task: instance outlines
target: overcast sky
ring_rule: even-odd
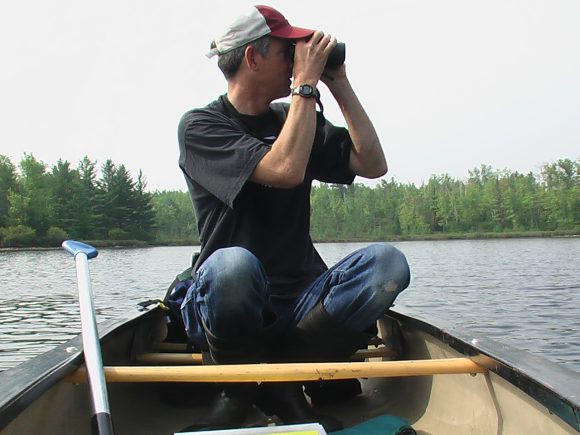
[[[463,180],[470,169],[484,163],[498,169],[538,172],[543,164],[562,158],[580,158],[580,2],[576,0],[501,0],[471,1],[462,0],[306,1],[268,2],[283,12],[292,24],[328,31],[347,44],[347,69],[352,83],[380,134],[390,167],[387,178],[419,184],[434,174],[446,173]],[[86,154],[100,165],[108,158],[126,165],[134,176],[142,168],[151,190],[186,189],[178,166],[177,123],[185,110],[204,105],[227,89],[215,62],[204,57],[210,43],[241,9],[254,1],[135,0],[3,1],[0,6],[0,152],[18,165],[25,151],[52,166],[60,157],[75,165]],[[322,90],[326,113],[334,124],[345,125],[330,95]]]

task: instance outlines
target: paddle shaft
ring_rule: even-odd
[[[279,382],[324,380],[358,378],[418,376],[441,374],[484,373],[486,369],[478,365],[468,358],[451,358],[447,359],[398,361],[336,363],[308,363],[219,365],[172,367],[168,366],[158,367],[141,366],[113,367],[105,367],[107,382]],[[77,371],[68,377],[68,381],[79,382],[83,380],[82,371]]]
[[[92,423],[93,433],[100,435],[112,435],[113,431],[107,395],[105,378],[93,302],[93,295],[88,266],[88,259],[86,253],[80,252],[75,255],[82,332],[83,350],[93,405],[93,412]]]

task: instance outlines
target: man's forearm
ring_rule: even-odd
[[[338,78],[341,83],[333,83],[329,87],[339,106],[345,119],[353,144],[353,148],[351,152],[351,168],[355,174],[368,178],[376,178],[384,175],[387,171],[387,164],[381,144],[375,129],[371,121],[355,93],[347,78]]]
[[[293,96],[287,118],[279,135],[269,151],[258,164],[251,177],[253,181],[277,187],[287,188],[294,187],[302,183],[310,155],[315,135],[316,116],[315,99],[298,96]]]
[[[293,95],[288,116],[278,138],[273,144],[271,149],[258,164],[251,178],[254,181],[278,187],[294,187],[302,183],[313,145],[316,125],[316,102],[315,98]],[[329,55],[336,44],[336,39],[317,30],[309,40],[296,41],[293,63],[293,81],[295,86],[307,84],[315,88],[317,85]]]

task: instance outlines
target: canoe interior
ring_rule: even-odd
[[[544,403],[525,392],[503,373],[505,366],[492,358],[480,355],[475,357],[494,370],[483,374],[442,375],[399,378],[379,378],[362,380],[363,394],[347,401],[322,407],[321,412],[334,415],[350,427],[377,415],[392,414],[406,418],[420,434],[509,434],[532,433],[559,434],[578,433],[578,403],[546,393]],[[0,397],[0,434],[90,434],[90,402],[86,384],[73,384],[59,379],[65,372],[71,372],[83,363],[80,352],[70,355],[70,342],[61,347],[61,359],[67,362],[36,370],[45,378],[54,378],[52,387],[39,387],[39,381],[30,372],[25,379],[26,366],[17,373],[10,386],[13,391],[27,381],[28,385],[20,394]],[[207,412],[209,402],[216,392],[215,384],[201,383],[113,383],[107,387],[116,434],[169,434],[181,431]],[[401,359],[453,358],[463,356],[467,349],[456,350],[465,342],[444,331],[414,320],[403,314],[394,312],[379,321],[386,343],[399,349]],[[151,343],[161,340],[165,333],[165,318],[159,309],[151,308],[113,325],[103,333],[103,358],[107,366],[131,365],[136,355],[151,351]],[[264,425],[271,421],[256,409],[248,422],[252,424]],[[578,376],[571,372],[566,374],[568,382],[578,386]],[[1,373],[0,380],[5,381],[10,373]],[[471,347],[471,356],[476,354]]]

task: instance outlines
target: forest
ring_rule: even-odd
[[[350,186],[314,184],[311,195],[312,208],[311,217],[312,238],[316,241],[358,241],[538,235],[544,236],[580,234],[580,160],[562,159],[543,166],[540,172],[523,174],[505,169],[496,170],[486,164],[470,170],[464,180],[455,179],[446,174],[434,175],[419,186],[401,183],[393,179],[381,181],[372,186],[356,182]],[[55,247],[68,237],[93,243],[98,246],[129,245],[198,244],[195,218],[188,193],[184,191],[149,191],[142,171],[134,178],[124,165],[108,160],[99,167],[96,162],[85,156],[75,167],[62,159],[50,166],[26,153],[17,166],[7,157],[0,154],[0,247]]]

